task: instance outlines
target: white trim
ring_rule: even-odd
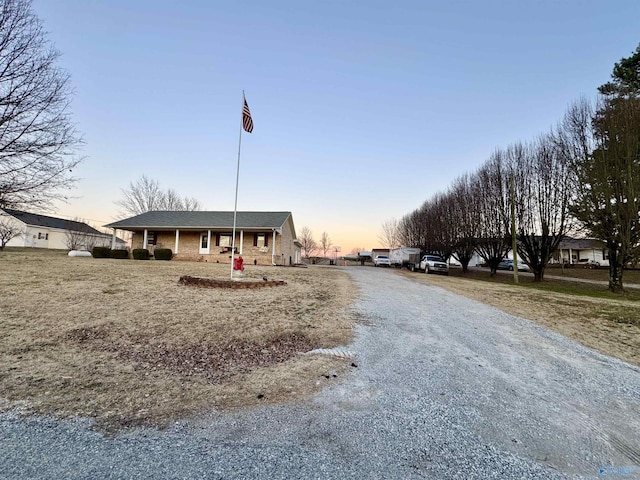
[[[276,242],[275,243],[276,237],[276,231],[274,228],[272,238],[272,264],[275,265],[275,256],[276,252],[275,248]]]
[[[242,230],[240,230],[240,243],[239,254],[242,255],[243,251],[243,242],[244,238],[243,237],[244,231]]]
[[[113,230],[111,246],[112,249],[115,249],[116,245],[116,230],[115,228],[111,229]]]
[[[211,243],[211,230],[208,230],[206,234],[207,234],[207,248],[205,249],[202,248],[202,240],[205,233],[201,231],[198,237],[199,253],[200,254],[208,254],[210,253]]]

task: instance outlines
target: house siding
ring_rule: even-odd
[[[7,243],[7,247],[17,247],[40,248],[62,250],[69,250],[67,243],[67,232],[45,227],[30,226],[26,226],[20,222],[15,222],[22,225],[23,230],[22,234],[14,238]],[[91,238],[86,248],[93,246],[111,246],[111,236],[105,235],[106,236],[89,235]]]

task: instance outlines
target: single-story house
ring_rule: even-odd
[[[551,262],[554,263],[577,264],[583,264],[587,263],[605,266],[609,266],[608,253],[605,243],[600,240],[587,238],[578,238],[565,237],[560,243],[556,251],[554,251]]]
[[[109,228],[118,229],[133,232],[132,248],[146,248],[152,253],[157,248],[170,248],[174,254],[174,259],[225,263],[230,262],[233,241],[232,236],[234,216],[234,211],[152,211],[105,225]],[[293,265],[301,262],[301,244],[297,239],[291,212],[274,212],[238,211],[236,217],[236,232],[235,239],[236,253],[242,255],[245,264],[280,265]]]
[[[5,208],[0,210],[0,223],[5,222],[16,227],[20,233],[6,243],[8,247],[25,247],[70,250],[90,250],[95,246],[108,246],[112,244],[112,235],[103,233],[83,222]],[[118,245],[124,245],[124,240],[116,238]]]

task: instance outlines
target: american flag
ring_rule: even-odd
[[[245,97],[244,102],[244,104],[242,114],[242,118],[243,128],[246,132],[251,133],[253,130],[253,122],[249,108]]]

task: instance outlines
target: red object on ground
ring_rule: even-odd
[[[244,270],[243,259],[240,255],[238,258],[234,259],[234,264],[233,269],[242,271]]]

